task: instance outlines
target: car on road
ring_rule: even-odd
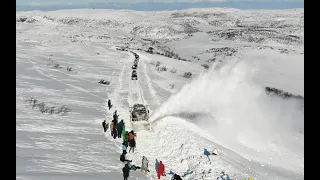
[[[133,70],[132,73],[131,79],[133,80],[137,80],[138,79],[136,70]]]
[[[134,64],[132,67],[132,69],[137,69],[137,64]]]

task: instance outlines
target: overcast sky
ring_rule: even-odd
[[[91,3],[125,3],[121,6],[125,9],[127,8],[135,10],[161,10],[182,9],[186,8],[199,7],[229,7],[243,9],[259,9],[263,8],[270,9],[276,9],[299,8],[304,8],[304,0],[16,0],[17,10],[50,10],[60,9],[81,8],[80,5],[87,5]],[[175,3],[174,6],[162,4],[153,5],[154,2],[159,3]],[[108,7],[102,5],[101,8],[115,8],[116,6],[109,5]],[[143,5],[133,5],[137,3],[146,3]],[[20,6],[28,6],[28,8],[24,9]],[[88,6],[84,8],[93,8],[94,7]],[[158,7],[151,7],[153,6],[160,6]],[[99,8],[98,6],[94,8]]]

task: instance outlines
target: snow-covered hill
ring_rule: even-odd
[[[137,131],[137,148],[135,153],[129,153],[128,158],[133,160],[134,164],[140,165],[142,156],[149,158],[151,175],[146,176],[138,172],[130,172],[132,177],[138,179],[156,179],[154,165],[155,159],[162,160],[166,166],[167,173],[171,170],[179,174],[189,171],[194,171],[182,179],[217,179],[223,170],[232,179],[245,179],[252,176],[256,179],[304,179],[304,120],[303,99],[290,98],[286,99],[280,96],[272,96],[266,93],[265,88],[270,87],[304,97],[304,9],[280,10],[244,10],[221,8],[209,8],[207,9],[190,9],[178,11],[144,12],[125,10],[73,10],[17,12],[16,19],[17,73],[16,77],[17,129],[17,179],[121,179],[123,165],[119,160],[121,149],[121,139],[112,140],[109,130],[104,136],[101,124],[104,119],[111,120],[113,111],[117,111],[128,127]],[[131,124],[129,120],[129,108],[135,103],[146,103],[150,109],[151,130],[145,129],[144,126]],[[139,54],[138,81],[131,80],[131,76],[134,57],[130,51]],[[211,157],[211,162],[203,154],[203,148],[218,150],[218,156]],[[115,106],[109,111],[106,103],[109,98]],[[109,81],[109,85],[97,84],[101,79]],[[171,179],[170,174],[162,179]],[[121,48],[129,50],[121,52]]]

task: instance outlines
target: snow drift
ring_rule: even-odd
[[[153,112],[150,119],[154,127],[161,118],[168,116],[179,116],[187,119],[212,135],[212,140],[217,143],[238,153],[249,156],[247,148],[259,151],[264,150],[272,150],[276,147],[295,149],[303,149],[303,139],[290,142],[290,147],[287,146],[288,142],[292,140],[304,126],[304,115],[301,101],[293,100],[285,100],[278,97],[271,97],[265,94],[264,88],[257,85],[252,80],[255,75],[256,69],[246,61],[238,61],[238,59],[233,59],[230,64],[224,66],[217,70],[214,67],[206,73],[201,75],[196,79],[183,87],[180,91],[171,97]],[[296,169],[303,168],[303,164],[297,164],[293,162]],[[299,154],[303,159],[303,152],[294,152]],[[288,168],[288,163],[283,167]],[[262,154],[258,154],[260,159]],[[187,118],[189,114],[191,118]],[[245,151],[243,147],[247,147]],[[268,155],[270,157],[270,151]]]

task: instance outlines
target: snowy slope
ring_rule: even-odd
[[[119,160],[121,149],[121,139],[111,139],[109,131],[104,135],[101,124],[104,119],[111,120],[113,111],[117,110],[127,129],[134,129],[137,133],[137,149],[127,157],[139,166],[143,155],[148,157],[151,174],[146,176],[138,172],[131,172],[130,176],[135,179],[156,179],[154,165],[155,159],[163,160],[168,173],[171,170],[181,175],[188,170],[194,172],[182,179],[217,179],[221,171],[225,172],[233,179],[244,179],[251,177],[258,179],[304,179],[304,123],[303,100],[289,99],[267,95],[264,90],[265,86],[273,87],[295,94],[304,96],[304,58],[303,9],[269,11],[261,10],[249,11],[221,8],[209,9],[190,9],[178,11],[144,12],[125,10],[63,10],[47,12],[36,11],[30,12],[17,12],[17,38],[16,42],[17,50],[16,100],[17,106],[17,179],[121,179],[123,165]],[[129,123],[129,107],[135,103],[147,104],[150,109],[151,130],[146,129],[143,125]],[[138,81],[131,81],[131,75],[134,56],[130,51],[137,53],[140,58],[138,68]],[[211,162],[203,155],[203,147],[212,150],[216,147],[220,156],[211,157]],[[32,108],[31,96],[49,108],[44,114],[39,111],[40,104]],[[57,113],[57,109],[62,106],[70,108],[70,112],[65,114]],[[114,106],[109,112],[106,103],[110,98]],[[97,84],[102,79],[109,81],[109,85]],[[127,47],[129,51],[120,51],[115,47]],[[182,75],[189,72],[193,74],[188,79]],[[153,53],[146,52],[149,47],[153,47]],[[203,68],[204,63],[208,65],[209,69]],[[53,114],[49,113],[54,106]],[[170,179],[169,175],[162,179]]]

